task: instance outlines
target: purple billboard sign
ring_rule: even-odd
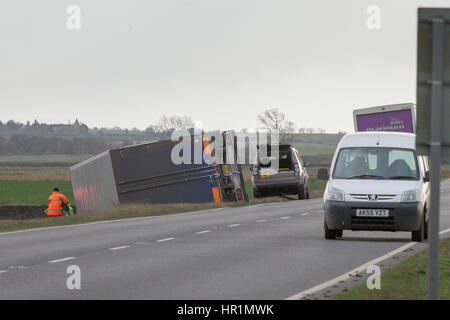
[[[364,114],[356,115],[356,118],[358,131],[386,131],[405,132],[414,133],[413,121],[412,116],[412,111],[409,109],[405,110],[382,112],[378,113]]]

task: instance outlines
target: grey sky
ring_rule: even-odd
[[[121,1],[107,0],[39,0],[1,0],[0,5],[0,120],[14,119],[56,123],[72,121],[76,118],[90,126],[113,126],[145,128],[157,122],[161,115],[188,115],[208,128],[256,128],[256,114],[268,108],[277,107],[286,113],[300,127],[321,127],[332,133],[341,130],[352,131],[352,110],[359,107],[415,101],[416,57],[416,15],[418,6],[450,6],[450,0],[436,1],[393,0],[387,1],[344,0],[339,1],[197,0],[126,0]],[[67,8],[71,3],[81,7],[81,30],[70,31],[66,28]],[[366,26],[368,5],[377,4],[381,10],[381,30],[369,30]]]

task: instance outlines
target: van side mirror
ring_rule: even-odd
[[[425,173],[425,175],[423,179],[424,182],[430,182],[430,172],[428,169]]]
[[[304,167],[310,167],[311,166],[310,162],[306,161],[304,163]]]
[[[253,167],[254,169],[253,165],[250,165],[249,168],[250,171],[253,171]]]
[[[321,180],[327,180],[329,179],[329,175],[328,170],[327,168],[319,168],[317,172],[317,178]]]

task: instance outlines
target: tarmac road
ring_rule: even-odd
[[[409,242],[411,235],[405,232],[356,232],[344,231],[343,240],[325,240],[323,234],[323,199],[312,199],[250,206],[246,207],[218,209],[156,217],[139,218],[0,234],[0,299],[283,299],[338,276]],[[450,228],[450,179],[442,183],[441,202],[441,230]],[[71,265],[79,266],[81,273],[81,290],[70,290],[66,288],[67,268]]]

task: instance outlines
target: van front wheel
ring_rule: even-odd
[[[325,239],[336,239],[337,235],[337,230],[333,229],[329,229],[325,221],[324,224]]]
[[[424,224],[424,220],[423,219],[419,229],[417,231],[413,231],[412,234],[412,241],[421,242],[424,240],[424,228],[425,228]]]

